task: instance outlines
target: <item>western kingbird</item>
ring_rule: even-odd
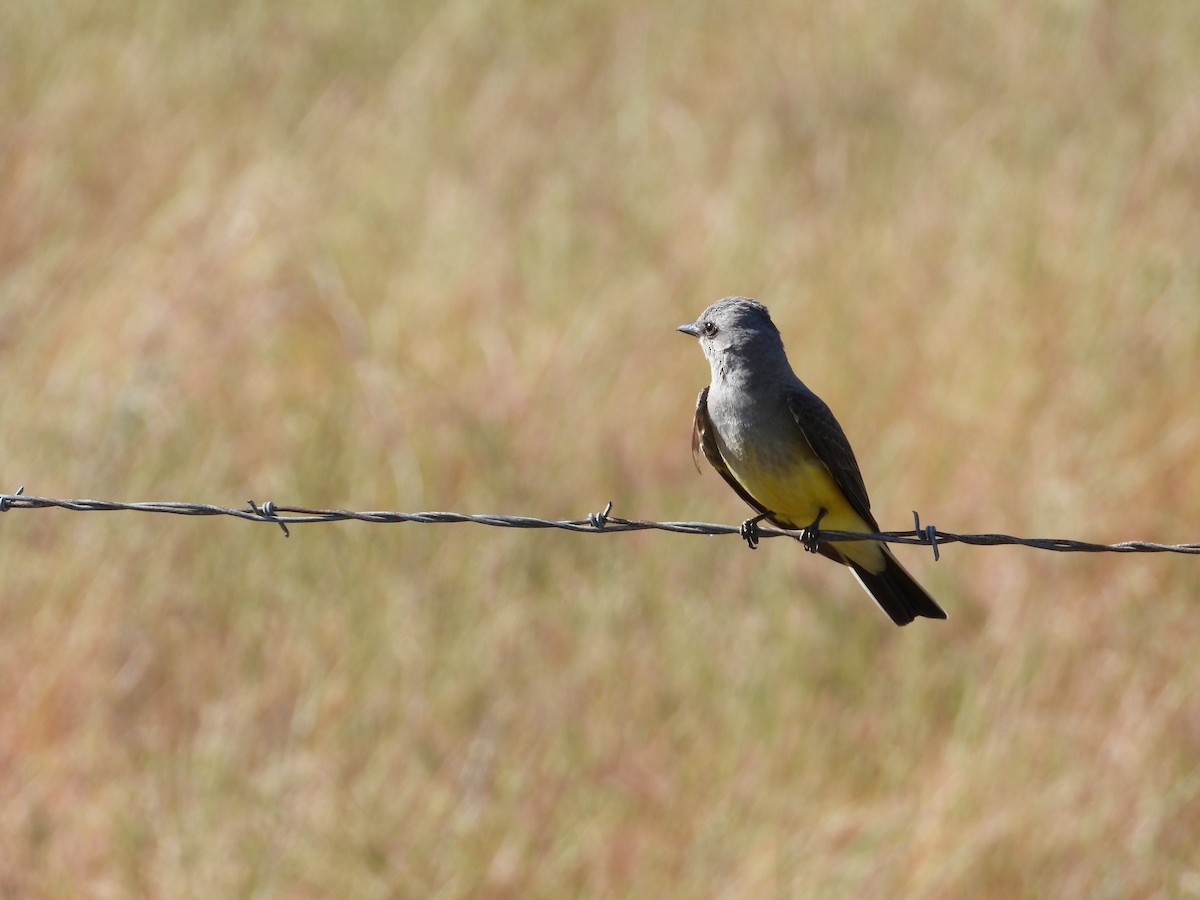
[[[903,568],[885,543],[876,541],[819,542],[819,527],[851,532],[878,532],[860,470],[845,434],[829,408],[792,372],[780,334],[764,305],[747,297],[728,297],[711,304],[696,321],[676,329],[697,338],[711,366],[712,383],[699,392],[694,420],[692,443],[693,459],[698,448],[736,493],[759,514],[743,523],[742,534],[752,549],[757,544],[756,523],[764,518],[784,530],[805,530],[804,547],[848,566],[866,591],[897,625],[906,625],[918,616],[945,619],[947,614]]]

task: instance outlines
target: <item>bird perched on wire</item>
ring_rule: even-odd
[[[676,329],[697,338],[711,368],[711,384],[699,393],[693,424],[692,457],[699,450],[736,493],[758,513],[742,525],[742,535],[752,549],[758,544],[757,523],[764,519],[786,530],[804,530],[803,546],[849,567],[864,589],[897,625],[906,625],[918,616],[945,620],[947,614],[898,562],[887,545],[879,541],[820,541],[820,527],[849,532],[879,532],[857,461],[845,434],[829,408],[793,373],[779,332],[764,305],[746,297],[728,297],[711,304],[697,320]]]

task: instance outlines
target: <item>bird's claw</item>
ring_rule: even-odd
[[[818,553],[820,544],[820,522],[828,511],[822,508],[814,521],[807,526],[803,528],[800,538],[801,543],[805,550],[811,553]]]
[[[746,520],[740,526],[739,533],[743,540],[745,540],[749,549],[753,550],[758,547],[760,537],[759,532],[758,523],[767,516],[763,514]]]

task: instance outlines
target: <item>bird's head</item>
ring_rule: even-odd
[[[735,361],[744,361],[751,364],[766,365],[775,363],[779,357],[784,357],[783,344],[778,330],[772,321],[766,306],[750,298],[735,296],[721,299],[708,306],[696,321],[680,326],[675,330],[697,338],[715,373],[728,369]]]

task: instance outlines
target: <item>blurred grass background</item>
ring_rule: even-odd
[[[0,37],[0,482],[39,495],[241,503],[248,497],[323,506],[579,517],[613,499],[619,516],[740,521],[746,511],[713,473],[695,474],[687,448],[693,401],[709,372],[695,345],[672,330],[722,294],[749,293],[770,304],[798,373],[834,407],[856,447],[883,527],[906,527],[911,508],[945,529],[1110,540],[1196,541],[1200,524],[1200,8],[1186,0],[943,4],[500,3],[11,1]],[[1200,626],[1195,559],[949,547],[936,567],[926,552],[899,551],[952,617],[895,630],[843,571],[778,540],[748,554],[737,539],[513,533],[471,526],[316,526],[293,529],[133,515],[12,512],[0,517],[0,887],[5,896],[732,896],[1111,897],[1200,895]]]

